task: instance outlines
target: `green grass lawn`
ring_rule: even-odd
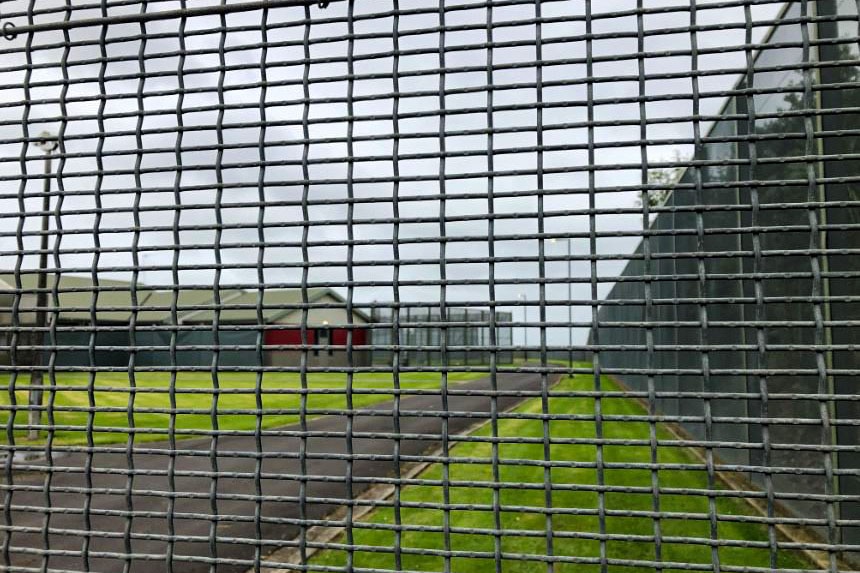
[[[538,556],[546,555],[546,516],[528,508],[545,508],[544,489],[523,490],[515,484],[544,484],[544,468],[503,464],[500,468],[500,501],[503,506],[526,506],[526,510],[500,512],[501,552]],[[707,496],[689,494],[659,495],[660,512],[701,514],[701,518],[662,518],[659,523],[663,539],[662,558],[663,562],[711,564],[711,548],[705,545],[710,539],[709,505]],[[377,547],[377,551],[355,551],[353,567],[395,570],[394,509],[379,507],[353,529],[355,545]],[[606,554],[609,559],[655,560],[654,520],[649,517],[606,516]],[[598,516],[569,514],[552,516],[554,555],[581,558],[599,558],[602,544],[592,536],[600,533]],[[449,527],[484,530],[450,534],[451,551],[494,553],[494,513],[490,509],[451,510]],[[722,565],[770,567],[768,547],[722,547],[717,551]],[[719,520],[718,539],[767,542],[766,526]],[[648,493],[610,492],[605,494],[605,507],[610,510],[652,511],[652,494]],[[658,483],[661,488],[708,488],[705,471],[660,470]],[[598,493],[575,489],[552,492],[552,505],[556,508],[595,510],[598,506]],[[403,531],[400,546],[406,550],[445,550],[444,533],[432,531]],[[437,528],[443,527],[443,511],[431,508],[401,508],[401,525]],[[605,485],[651,487],[651,470],[605,469]],[[551,460],[595,462],[597,447],[589,444],[552,444]],[[603,447],[605,462],[650,462],[649,446],[609,445]],[[595,438],[594,421],[550,421],[550,434],[556,438]],[[551,468],[551,484],[597,485],[596,471],[592,468],[557,468]],[[649,424],[633,422],[603,422],[604,437],[618,439],[649,439]],[[540,420],[502,420],[499,424],[500,437],[543,437],[543,428]],[[487,504],[492,507],[493,489],[485,487],[450,487],[451,504]],[[450,464],[450,480],[494,480],[490,463],[454,463]],[[500,460],[544,460],[542,443],[499,445]],[[406,486],[402,491],[402,502],[443,504],[442,486]],[[551,413],[594,414],[594,399],[557,397],[550,400]],[[405,570],[444,571],[442,556],[402,553],[402,566]],[[493,558],[453,557],[451,572],[494,571]],[[492,459],[490,443],[460,443],[451,449],[451,457]],[[641,414],[645,411],[638,402],[624,398],[602,399],[604,414]],[[659,446],[659,463],[696,463],[696,458],[689,449]],[[745,502],[735,498],[717,498],[717,513],[721,518],[754,512]],[[503,560],[503,572],[543,572],[547,567],[537,560]],[[343,550],[326,550],[313,557],[314,565],[344,567],[347,558]],[[591,375],[563,379],[553,390],[565,391],[594,389]],[[780,551],[777,566],[802,569],[811,565],[800,552]],[[556,572],[598,572],[601,566],[594,564],[559,563]],[[529,400],[516,410],[522,412],[541,413],[540,400]],[[442,468],[437,463],[420,476],[429,480],[441,480]],[[608,571],[653,571],[655,567],[633,568],[610,564]],[[612,534],[647,536],[640,540],[612,540]],[[658,428],[658,439],[673,439],[668,430]],[[484,425],[475,435],[490,436],[490,426]],[[608,379],[602,384],[605,390],[617,389]]]
[[[100,444],[126,442],[129,413],[131,409],[138,441],[165,440],[171,415],[170,375],[163,373],[136,373],[135,378],[136,389],[132,409],[128,403],[132,394],[128,373],[99,373],[91,389],[87,373],[58,373],[52,408],[53,426],[72,426],[76,428],[54,430],[54,443],[63,444],[87,443],[87,423],[93,424],[93,441]],[[193,437],[187,430],[212,430],[213,384],[211,373],[186,372],[178,374],[174,389],[175,426],[177,438]],[[254,430],[256,423],[256,374],[235,372],[218,374],[220,392],[217,396],[218,430]],[[299,422],[298,410],[301,405],[301,381],[298,373],[266,373],[262,381],[263,427],[270,428]],[[346,407],[346,375],[342,373],[309,373],[306,409],[342,409]],[[353,376],[353,407],[361,407],[392,399],[393,380],[390,373],[358,373]],[[405,391],[425,389],[439,390],[440,374],[435,372],[409,372],[400,375],[401,388]],[[15,395],[20,411],[16,412],[15,423],[18,428],[27,422],[27,390],[19,388],[29,383],[27,377],[18,376]],[[0,420],[5,430],[10,414],[10,388],[7,376],[0,387]],[[486,375],[479,373],[450,373],[448,379],[451,384],[476,379]],[[22,429],[15,432],[17,443],[29,443]],[[49,405],[50,393],[46,390],[43,404]],[[49,424],[48,412],[43,414],[42,424]],[[90,399],[95,411],[90,422]],[[0,440],[8,441],[3,430]]]

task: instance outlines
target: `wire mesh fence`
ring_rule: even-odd
[[[595,571],[851,571],[860,568],[860,395],[857,391],[858,253],[860,218],[860,17],[856,0],[613,0],[267,0],[4,0],[0,5],[0,396],[2,486],[0,564],[9,573],[185,571]]]

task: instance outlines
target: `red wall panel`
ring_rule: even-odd
[[[332,344],[336,346],[345,346],[347,343],[347,337],[348,329],[342,329],[332,329]],[[354,346],[359,345],[365,345],[367,340],[367,330],[365,329],[355,328],[353,331],[352,343]]]
[[[301,345],[301,330],[297,328],[283,328],[275,330],[267,330],[264,339],[266,345]],[[330,336],[331,344],[335,346],[345,346],[347,343],[347,335],[348,329],[342,328],[330,329]],[[362,328],[354,328],[352,340],[353,345],[363,345],[367,344],[367,330]],[[317,330],[312,328],[307,328],[307,344],[315,344],[317,339]]]
[[[267,345],[294,345],[298,346],[302,344],[301,333],[301,329],[297,328],[284,328],[286,329],[269,330],[265,331],[264,342]],[[314,344],[316,338],[314,329],[307,329],[307,344]]]

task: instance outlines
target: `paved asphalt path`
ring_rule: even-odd
[[[41,569],[45,564],[40,549],[53,550],[46,567],[76,571],[121,572],[129,564],[131,573],[167,571],[166,560],[172,555],[173,573],[207,572],[211,566],[204,560],[216,555],[220,559],[253,559],[257,540],[289,540],[299,535],[299,526],[288,523],[254,523],[258,508],[263,518],[300,519],[298,499],[302,470],[297,455],[301,446],[299,437],[263,437],[261,494],[282,497],[285,501],[266,501],[259,506],[252,500],[229,497],[255,495],[255,437],[219,437],[217,455],[212,452],[210,439],[180,441],[173,457],[166,443],[143,444],[133,455],[134,474],[132,495],[126,495],[128,467],[126,453],[95,453],[90,459],[84,454],[71,454],[54,459],[54,472],[49,496],[44,492],[45,472],[15,473],[14,486],[36,486],[36,491],[13,490],[11,513],[3,515],[2,523],[14,525],[12,536],[2,538],[12,546],[8,555],[0,555],[0,565]],[[305,519],[321,519],[338,507],[337,499],[350,499],[344,477],[347,467],[345,459],[314,459],[317,454],[347,454],[347,416],[327,416],[308,422],[309,432],[336,432],[336,437],[308,437],[306,468],[308,497],[327,498],[332,502],[306,503]],[[440,436],[435,439],[401,441],[401,455],[419,455],[440,444],[443,417],[431,415],[443,410],[440,395],[404,397],[400,409],[426,415],[400,416],[400,432]],[[353,417],[353,432],[393,432],[392,401],[365,408]],[[394,475],[393,460],[356,459],[353,464],[353,478],[370,478]],[[389,437],[352,439],[352,454],[392,456],[395,440]],[[449,395],[449,412],[489,413],[491,401],[488,396]],[[540,390],[540,374],[507,373],[498,375],[499,390]],[[449,416],[449,434],[463,432],[486,417]],[[490,390],[489,378],[453,385],[451,389],[481,391]],[[509,396],[498,399],[499,411],[512,408],[524,398]],[[247,570],[246,566],[218,564],[217,571],[230,573]],[[166,474],[172,459],[176,472],[202,472],[197,475],[174,476],[171,481]],[[52,510],[49,536],[44,534],[48,496]],[[353,496],[357,496],[371,484],[353,483]],[[210,542],[211,528],[216,527],[218,542]],[[210,472],[217,462],[217,481],[204,472]],[[276,547],[263,545],[260,550],[264,556]],[[130,550],[136,557],[127,563],[124,557]],[[79,491],[61,492],[59,488],[83,488]],[[129,502],[135,517],[127,519]],[[218,495],[214,504],[208,495],[213,491]],[[127,533],[145,536],[129,540]],[[172,508],[168,491],[175,491]],[[298,424],[283,429],[300,430]],[[217,522],[210,516],[223,515]],[[319,476],[332,476],[330,482]],[[94,490],[88,497],[83,490]]]

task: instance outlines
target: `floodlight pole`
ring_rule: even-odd
[[[524,359],[526,363],[528,359],[528,307],[524,303],[523,307],[524,319]],[[525,303],[527,299],[526,298],[526,293],[520,293],[517,298]]]
[[[568,297],[567,301],[568,313],[568,351],[569,365],[571,369],[569,372],[569,377],[573,378],[573,370],[572,329],[572,281],[571,283],[572,275],[571,245],[572,240],[567,237],[567,283]],[[555,243],[558,239],[550,239],[550,242]]]
[[[52,164],[52,153],[58,148],[58,140],[56,136],[48,132],[43,132],[37,144],[40,149],[45,153],[44,164],[44,173],[41,214],[41,228],[39,262],[37,276],[36,315],[36,326],[35,331],[36,349],[33,354],[33,369],[31,373],[28,400],[29,409],[28,414],[28,423],[29,427],[28,436],[30,440],[38,440],[40,436],[38,427],[41,423],[41,413],[43,398],[43,375],[42,368],[45,341],[47,294],[48,239]]]

